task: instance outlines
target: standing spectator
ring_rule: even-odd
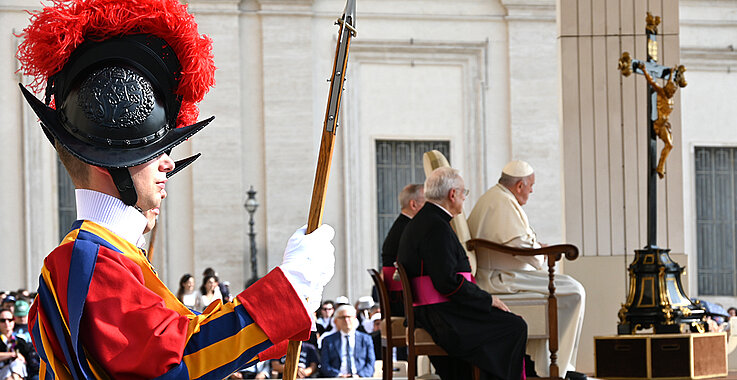
[[[19,288],[16,292],[16,299],[24,298],[26,299],[30,299],[30,293],[28,289],[23,288]]]
[[[224,282],[219,282],[219,288],[221,292],[223,302],[229,302],[231,301],[230,282],[228,281],[222,281]]]
[[[14,333],[22,338],[27,342],[31,342],[31,338],[30,333],[28,327],[28,316],[30,305],[28,301],[24,299],[20,299],[15,302],[14,321],[15,326],[14,329]]]
[[[339,306],[335,313],[335,325],[339,332],[328,336],[324,339],[321,352],[322,374],[327,377],[372,377],[374,373],[374,367],[375,357],[373,343],[369,335],[356,331],[358,323],[356,316],[356,309],[350,305]]]
[[[374,306],[375,302],[371,296],[361,296],[356,303],[357,316],[359,324],[357,330],[366,333],[371,333],[373,325],[370,319],[370,309]]]
[[[217,289],[218,289],[218,278],[215,276],[206,276],[203,280],[203,282],[200,288],[203,309],[208,307],[211,303],[217,300],[222,300],[220,293]]]
[[[220,283],[219,275],[213,268],[209,267],[203,271],[203,283],[206,277],[211,276],[215,277],[217,282],[217,288],[215,291],[217,297],[224,300],[226,292],[229,293],[229,290],[225,289],[225,285]]]
[[[318,316],[316,320],[317,329],[319,334],[321,334],[332,329],[331,323],[334,310],[334,302],[330,300],[327,300],[322,303],[321,307],[318,312]]]
[[[334,305],[336,309],[343,305],[348,305],[350,304],[350,300],[345,296],[338,296],[335,301],[335,305]]]
[[[186,306],[190,309],[200,311],[204,309],[202,302],[202,294],[195,287],[195,279],[192,275],[187,273],[181,277],[177,294],[177,298]]]
[[[374,354],[377,359],[382,357],[381,331],[381,313],[375,313],[369,318],[373,325],[372,332],[368,334],[371,336],[374,347]],[[393,350],[393,355],[397,350]],[[394,349],[397,347],[392,347]]]
[[[0,304],[0,308],[8,309],[13,314],[15,310],[15,306],[16,298],[13,294],[8,294],[3,300],[1,306]]]
[[[18,299],[15,304],[14,318],[15,326],[13,330],[16,336],[23,339],[29,345],[27,352],[23,354],[26,362],[27,374],[27,380],[37,380],[38,378],[40,362],[40,358],[35,350],[32,346],[32,341],[28,325],[28,315],[30,308],[30,304],[28,299]]]
[[[29,350],[33,350],[32,346],[24,340],[16,336],[13,331],[14,325],[14,317],[12,312],[8,309],[2,308],[0,312],[0,379],[4,380],[8,379],[17,380],[25,379],[27,376],[27,372],[25,356]]]
[[[733,307],[729,307],[727,311],[729,316],[729,318],[736,316],[737,316],[737,308]]]

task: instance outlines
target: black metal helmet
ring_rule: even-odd
[[[150,0],[146,2],[112,2],[105,0],[95,0],[68,6],[80,14],[91,10],[105,12],[106,8],[99,5],[124,7],[135,23],[137,14],[159,13],[169,17],[172,5],[179,12],[177,16],[194,25],[194,36],[179,36],[179,32],[157,25],[156,20],[150,25],[142,25],[125,33],[106,38],[86,36],[83,42],[70,49],[61,69],[57,71],[39,69],[39,47],[46,45],[34,39],[34,31],[48,27],[44,13],[37,14],[25,31],[26,39],[20,48],[18,55],[28,73],[46,75],[46,103],[42,102],[21,85],[22,93],[40,119],[43,130],[53,145],[56,140],[74,156],[86,163],[108,169],[125,203],[134,206],[138,199],[127,168],[147,162],[160,156],[204,128],[214,117],[192,124],[182,124],[182,104],[184,96],[189,117],[196,104],[207,90],[182,88],[181,82],[185,69],[178,56],[185,56],[187,69],[195,65],[205,66],[210,76],[215,69],[208,49],[203,57],[206,62],[196,62],[185,52],[203,41],[212,42],[198,34],[193,19],[176,0]],[[70,23],[62,32],[72,35],[79,27]],[[112,19],[106,30],[113,30],[120,21]],[[206,80],[195,85],[208,88],[214,80]],[[164,35],[176,41],[177,48],[158,35]],[[192,162],[198,155],[180,162],[185,166]],[[149,33],[132,33],[133,30],[151,31]],[[192,85],[190,78],[186,78],[188,85]],[[55,108],[50,107],[52,97]],[[84,5],[90,8],[77,9]]]

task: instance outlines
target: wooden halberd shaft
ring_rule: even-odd
[[[329,91],[320,147],[318,154],[318,159],[309,213],[306,234],[313,232],[321,225],[326,197],[335,139],[335,135],[338,125],[338,116],[347,65],[349,47],[351,38],[355,35],[355,0],[347,0],[346,6],[343,15],[337,22],[339,26],[339,32],[331,79],[331,86]],[[301,347],[301,341],[289,341],[283,376],[284,379],[291,380],[296,379]]]

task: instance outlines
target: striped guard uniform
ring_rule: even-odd
[[[37,298],[30,311],[29,325],[35,346],[41,358],[40,379],[221,379],[240,368],[286,354],[287,339],[305,340],[309,337],[311,320],[300,298],[279,268],[272,271],[229,303],[214,302],[201,314],[193,312],[180,303],[159,278],[142,249],[98,224],[87,220],[74,222],[73,229],[56,249],[46,257],[40,278]]]

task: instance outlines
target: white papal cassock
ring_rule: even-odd
[[[530,226],[526,214],[512,193],[501,184],[497,184],[486,192],[478,201],[469,217],[468,222],[472,237],[485,239],[497,243],[515,247],[540,248],[535,232]],[[478,263],[477,276],[480,287],[493,294],[532,292],[548,296],[548,275],[543,256],[525,257],[508,255],[481,248],[476,251]],[[556,296],[558,300],[558,317],[559,339],[558,364],[564,373],[575,369],[577,350],[582,328],[585,305],[585,290],[579,282],[567,275],[555,274]],[[536,373],[541,376],[549,376],[549,367],[550,361],[547,340],[533,339],[528,341],[527,351],[535,362]]]

